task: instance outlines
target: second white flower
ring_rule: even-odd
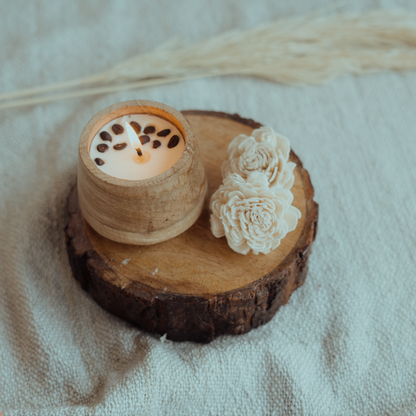
[[[291,189],[294,182],[294,171],[296,164],[288,161],[290,153],[290,144],[288,139],[274,132],[272,128],[263,127],[252,131],[252,136],[240,135],[233,139],[228,148],[229,159],[224,162],[221,168],[223,179],[234,173],[240,175],[243,179],[247,179],[249,175],[255,172],[259,172],[266,175],[270,188],[281,189]]]

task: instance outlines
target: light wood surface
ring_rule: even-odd
[[[295,231],[288,234],[277,249],[267,255],[241,255],[232,251],[228,246],[225,238],[216,239],[211,233],[208,207],[210,197],[222,181],[220,170],[229,143],[237,134],[248,134],[260,125],[254,121],[223,113],[189,111],[184,113],[191,124],[197,138],[209,185],[208,192],[202,214],[193,226],[173,239],[149,246],[137,246],[117,243],[103,237],[93,230],[80,216],[76,190],[70,195],[68,208],[71,216],[67,229],[67,244],[70,261],[76,278],[105,309],[149,331],[168,334],[168,339],[208,342],[221,334],[240,334],[269,321],[281,305],[287,302],[292,292],[304,282],[307,270],[307,263],[317,231],[318,207],[313,200],[313,189],[308,175],[297,155],[291,151],[291,160],[295,162],[294,205],[301,211],[302,216]]]
[[[229,247],[225,238],[216,239],[210,231],[209,210],[209,200],[222,181],[220,166],[227,156],[227,148],[230,141],[239,134],[250,134],[253,129],[236,121],[214,118],[203,115],[188,115],[188,119],[192,126],[199,146],[209,185],[202,216],[191,229],[175,238],[160,244],[143,247],[119,244],[103,238],[87,226],[88,236],[95,249],[106,261],[120,277],[144,283],[156,289],[185,294],[215,294],[243,287],[259,279],[273,270],[283,261],[295,245],[304,227],[306,214],[305,192],[299,168],[295,169],[295,182],[292,189],[294,196],[293,204],[301,211],[302,216],[295,231],[288,234],[276,250],[267,255],[255,255],[251,253],[245,256],[234,252]],[[121,264],[125,259],[131,259],[126,265]],[[152,275],[157,267],[158,272]]]
[[[103,110],[87,123],[80,137],[78,169],[78,191],[80,207],[83,215],[93,229],[102,235],[114,241],[132,244],[154,244],[172,238],[186,230],[196,221],[202,210],[207,188],[206,178],[197,143],[190,124],[180,112],[166,105],[150,101],[142,101],[138,100],[115,104]],[[177,163],[164,173],[155,177],[143,180],[126,180],[112,177],[100,170],[90,158],[89,151],[93,138],[102,127],[112,120],[127,114],[151,114],[166,119],[180,130],[186,142],[186,150]]]

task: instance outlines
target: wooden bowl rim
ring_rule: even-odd
[[[85,126],[81,134],[79,142],[79,158],[81,162],[90,173],[101,181],[111,184],[127,188],[132,187],[143,187],[154,186],[174,177],[178,173],[185,167],[193,156],[196,146],[196,142],[191,125],[182,113],[172,107],[158,102],[147,100],[131,100],[114,104],[105,108],[92,117]],[[147,179],[135,180],[117,178],[107,174],[98,168],[91,158],[89,154],[90,145],[94,136],[105,125],[112,120],[124,115],[130,114],[148,114],[163,118],[175,125],[180,131],[185,141],[187,151],[183,152],[179,160],[170,168],[161,174]],[[156,114],[152,113],[152,109],[170,115],[170,117],[164,117],[160,114]]]

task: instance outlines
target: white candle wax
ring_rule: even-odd
[[[182,135],[176,127],[166,120],[159,117],[145,114],[134,114],[124,116],[113,120],[104,126],[93,138],[90,149],[90,156],[98,168],[109,175],[120,179],[139,180],[154,177],[166,171],[174,165],[180,158],[185,149],[185,143]],[[133,137],[130,129],[130,138],[127,130],[126,123],[136,128]],[[138,124],[141,128],[139,134],[134,123]],[[142,156],[138,156],[137,147],[141,150]],[[176,141],[174,135],[179,138],[178,143],[173,147]],[[165,137],[157,135],[164,131]],[[154,132],[144,132],[148,130],[152,131],[154,126]],[[140,140],[141,135],[149,138],[144,137]],[[167,135],[166,129],[170,131]]]

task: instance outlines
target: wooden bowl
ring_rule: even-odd
[[[80,209],[83,217],[96,232],[109,239],[121,243],[137,245],[149,245],[168,240],[184,232],[195,223],[202,211],[207,190],[207,182],[197,143],[190,124],[180,112],[166,105],[151,101],[134,100],[115,104],[102,110],[89,121],[82,132],[79,143],[78,176],[77,184]],[[90,157],[89,153],[92,140],[101,128],[112,120],[129,114],[149,114],[164,118],[178,128],[184,138],[187,151],[183,153],[178,162],[165,172],[157,176],[142,180],[129,180],[112,177],[99,169]]]

